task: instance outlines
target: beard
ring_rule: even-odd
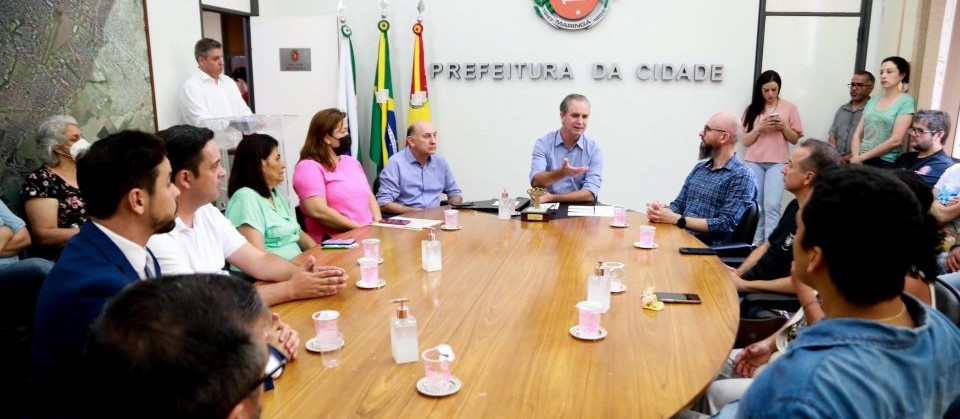
[[[175,228],[176,224],[176,214],[178,209],[178,205],[173,212],[169,217],[153,217],[152,221],[152,225],[155,232],[154,234],[162,234],[167,233],[171,231]]]
[[[715,148],[702,141],[699,148],[699,160],[703,160],[705,159],[712,158],[714,154]]]

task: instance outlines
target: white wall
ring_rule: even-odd
[[[336,17],[319,15],[299,17],[263,16],[251,17],[251,36],[252,68],[255,74],[256,92],[255,96],[257,113],[263,115],[290,115],[285,119],[282,138],[278,137],[283,143],[283,158],[287,165],[285,190],[291,205],[296,205],[298,200],[292,188],[292,174],[305,138],[310,120],[316,111],[336,106],[336,96],[330,93],[337,89],[337,52]],[[279,48],[310,48],[311,71],[280,71]]]
[[[467,199],[491,198],[505,185],[514,196],[527,190],[530,155],[535,139],[559,126],[559,101],[569,92],[580,92],[592,99],[592,115],[587,134],[598,140],[605,152],[604,182],[600,200],[640,208],[649,200],[672,200],[694,162],[699,143],[698,132],[713,111],[727,109],[739,113],[748,101],[752,84],[758,0],[661,2],[612,1],[606,18],[588,31],[570,32],[553,29],[534,13],[532,1],[494,0],[478,3],[426,1],[424,42],[428,67],[430,62],[569,62],[575,73],[574,81],[474,81],[429,79],[433,117],[441,137],[440,152],[450,160]],[[356,56],[361,133],[364,142],[368,141],[373,78],[380,12],[379,2],[347,0],[347,16],[353,35]],[[390,1],[390,38],[400,131],[404,130],[406,108],[409,95],[413,35],[410,28],[416,20],[416,0]],[[724,81],[718,84],[639,82],[632,73],[641,61],[683,64],[718,63],[725,65]],[[261,15],[336,14],[336,1],[279,0],[260,3]],[[620,63],[625,78],[620,81],[594,81],[588,71],[593,62]]]
[[[150,33],[149,39],[153,70],[158,131],[183,122],[180,115],[179,94],[181,85],[196,67],[196,61],[192,58],[194,45],[201,36],[201,20],[198,0],[146,0]]]

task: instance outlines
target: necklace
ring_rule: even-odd
[[[774,104],[772,108],[768,105],[765,105],[765,109],[769,111],[768,113],[771,113],[776,110],[779,104],[779,98],[777,98],[777,100]]]
[[[878,319],[874,319],[873,321],[884,323],[894,320],[898,318],[903,315],[906,311],[906,306],[907,305],[903,304],[901,309],[896,315],[884,318]]]

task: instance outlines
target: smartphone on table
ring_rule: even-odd
[[[386,224],[397,225],[404,226],[402,225],[407,225],[411,223],[411,220],[403,219],[386,218],[381,220],[380,219],[380,223]]]
[[[699,295],[690,293],[681,293],[659,292],[655,293],[659,301],[666,303],[696,304],[701,304],[702,302]]]
[[[349,246],[355,244],[356,240],[354,239],[329,239],[325,240],[321,243],[323,246]]]

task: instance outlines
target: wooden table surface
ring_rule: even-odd
[[[703,246],[693,236],[673,226],[657,224],[657,250],[641,250],[632,246],[638,235],[637,226],[648,223],[642,213],[629,212],[630,228],[610,228],[610,218],[576,217],[541,223],[498,220],[495,214],[463,210],[458,214],[463,230],[450,232],[435,229],[442,243],[443,271],[428,273],[420,268],[420,242],[423,232],[369,226],[340,235],[359,240],[372,237],[381,239],[381,275],[388,283],[382,290],[362,290],[352,285],[360,277],[356,259],[362,256],[362,249],[308,251],[323,264],[343,266],[351,277],[348,287],[336,296],[288,303],[272,308],[299,332],[303,342],[315,335],[311,313],[329,308],[341,312],[339,325],[346,341],[339,368],[324,369],[319,355],[301,348],[300,355],[264,397],[264,418],[432,417],[511,418],[599,417],[612,418],[670,417],[693,400],[715,376],[733,345],[739,314],[736,293],[721,262],[714,256],[680,256],[678,246]],[[397,365],[392,361],[389,324],[395,307],[388,300],[409,297],[411,310],[418,322],[420,351],[446,342],[457,352],[452,373],[464,382],[461,391],[444,399],[420,395],[414,385],[424,374],[422,362]],[[625,262],[626,293],[612,295],[611,310],[602,316],[601,324],[610,334],[603,340],[592,342],[576,340],[568,330],[579,321],[575,303],[586,299],[587,281],[597,260]],[[641,290],[654,285],[657,291],[698,293],[703,301],[700,305],[669,304],[661,313],[641,309]],[[409,215],[418,218],[442,219],[442,208]]]

